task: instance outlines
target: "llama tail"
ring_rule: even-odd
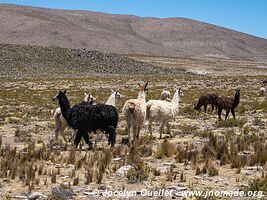
[[[150,112],[151,104],[147,104],[146,111],[146,119],[149,119],[150,117]]]

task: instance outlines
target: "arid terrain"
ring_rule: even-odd
[[[9,70],[10,76],[2,76],[1,83],[0,99],[1,109],[0,118],[1,152],[1,184],[0,193],[2,198],[9,199],[16,196],[22,198],[28,193],[38,192],[50,199],[66,199],[70,198],[81,199],[108,199],[107,197],[94,195],[93,191],[118,190],[127,190],[140,191],[144,189],[154,190],[162,188],[171,189],[175,192],[182,190],[259,190],[266,191],[265,174],[265,168],[267,148],[266,143],[266,126],[267,104],[266,97],[258,97],[258,91],[266,77],[266,69],[255,68],[262,63],[252,62],[213,60],[209,62],[203,60],[140,56],[132,55],[131,59],[143,61],[159,70],[163,66],[171,70],[172,67],[183,69],[181,73],[165,74],[153,74],[149,75],[140,73],[133,76],[122,74],[101,76],[97,75],[90,76],[79,74],[72,77],[61,76],[58,80],[54,74],[44,73],[41,78],[38,73],[25,70],[21,72],[26,79],[19,79],[16,75],[17,71]],[[84,145],[81,150],[74,150],[72,143],[65,144],[60,136],[60,142],[54,141],[54,129],[53,112],[59,106],[50,99],[61,89],[67,89],[67,94],[72,105],[79,102],[83,99],[83,91],[88,92],[97,98],[98,103],[105,102],[111,92],[111,88],[120,90],[125,97],[116,102],[120,115],[119,126],[117,130],[117,142],[114,148],[108,147],[106,138],[103,134],[94,150],[87,152]],[[180,109],[175,121],[171,122],[173,138],[165,134],[163,139],[159,139],[159,125],[153,124],[153,138],[148,134],[146,124],[142,130],[140,142],[134,149],[122,144],[122,139],[125,135],[125,123],[122,113],[122,106],[126,100],[137,96],[138,88],[137,82],[149,81],[149,91],[147,99],[158,99],[161,91],[167,89],[174,93],[174,88],[180,87],[185,94],[181,98]],[[236,113],[236,121],[231,116],[226,122],[218,120],[216,112],[212,114],[197,111],[193,109],[200,94],[206,91],[215,91],[222,95],[233,96],[236,88],[241,88],[241,100]],[[121,174],[119,168],[130,165],[134,168],[127,173]],[[149,197],[143,197],[139,195],[139,199],[149,199]],[[67,130],[69,137],[74,132]],[[175,199],[182,199],[177,195]]]
[[[69,11],[0,4],[0,199],[47,199],[51,200],[72,199],[186,199],[190,200],[217,199],[266,199],[267,189],[267,124],[267,96],[259,97],[259,89],[267,86],[262,82],[267,80],[267,40],[209,24],[182,18],[161,19],[80,11]],[[115,101],[119,114],[119,122],[115,147],[110,147],[106,136],[100,132],[98,140],[96,134],[90,133],[94,148],[89,152],[84,145],[75,149],[72,141],[64,142],[60,134],[58,142],[55,138],[55,122],[53,116],[55,109],[59,107],[58,103],[51,100],[60,90],[65,90],[72,106],[83,100],[85,91],[96,97],[96,103],[104,103],[111,93],[111,89],[118,90],[124,97]],[[123,106],[127,99],[138,98],[138,83],[148,82],[147,100],[158,99],[162,90],[169,90],[172,98],[176,88],[181,88],[184,95],[180,97],[179,112],[171,123],[172,137],[168,134],[163,134],[163,139],[159,139],[159,124],[154,123],[152,129],[153,135],[149,135],[147,121],[143,126],[139,141],[133,146],[126,145],[127,137],[125,120],[122,111]],[[233,97],[237,88],[241,91],[240,102],[236,110],[236,119],[230,114],[227,120],[219,121],[216,109],[212,114],[209,107],[206,113],[194,109],[200,95],[207,91],[216,92],[221,96]],[[254,196],[238,197],[182,197],[182,191],[240,191],[246,194],[262,191]],[[106,191],[135,191],[137,196],[104,196]],[[157,191],[162,189],[173,192],[171,196],[142,195],[142,191]],[[69,139],[75,133],[69,128],[65,133]],[[224,110],[222,118],[226,115]]]

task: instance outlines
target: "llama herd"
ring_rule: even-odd
[[[216,93],[205,93],[201,95],[197,104],[195,107],[196,110],[200,110],[202,106],[204,106],[204,110],[206,114],[207,106],[210,104],[212,107],[212,113],[214,109],[214,107],[218,110],[218,114],[219,120],[221,120],[221,116],[222,110],[225,110],[226,112],[225,120],[227,119],[230,111],[235,119],[235,108],[239,105],[240,99],[240,89],[236,89],[235,92],[235,94],[233,98],[232,97],[220,96]]]
[[[113,91],[106,102],[101,104],[95,104],[96,98],[89,94],[85,93],[85,97],[82,102],[71,107],[65,91],[61,91],[52,99],[58,101],[60,107],[55,110],[54,119],[56,124],[55,133],[55,138],[57,141],[59,133],[62,135],[65,142],[67,141],[64,135],[64,131],[68,126],[75,130],[74,138],[74,145],[78,146],[82,137],[88,146],[88,149],[92,149],[92,143],[89,138],[89,133],[97,133],[97,131],[101,131],[107,135],[109,145],[114,146],[116,139],[116,129],[118,125],[119,117],[118,111],[116,107],[116,100],[124,97],[117,91]],[[176,89],[174,95],[170,101],[170,91],[163,91],[158,100],[146,100],[148,83],[144,84],[138,84],[140,89],[136,99],[130,99],[126,101],[123,107],[122,112],[124,116],[126,124],[126,128],[129,144],[133,144],[138,141],[141,129],[144,127],[146,120],[148,123],[148,131],[152,137],[152,123],[157,122],[160,126],[160,140],[166,126],[167,132],[172,138],[170,122],[174,120],[179,111],[179,105],[180,97],[184,95],[181,89]],[[238,105],[240,100],[240,90],[236,89],[235,94],[233,98],[230,97],[220,96],[216,93],[205,93],[201,95],[195,108],[196,110],[200,110],[203,105],[205,113],[209,104],[212,106],[212,112],[215,107],[218,111],[218,116],[220,121],[222,110],[226,110],[225,121],[227,118],[230,111],[235,119],[235,109]]]

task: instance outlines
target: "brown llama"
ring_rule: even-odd
[[[123,107],[123,111],[127,126],[127,131],[129,139],[130,144],[138,140],[140,131],[144,123],[146,115],[146,94],[148,82],[144,85],[140,85],[139,83],[140,90],[138,94],[138,98],[136,99],[130,99],[126,101]],[[132,127],[132,130],[133,140],[131,140],[131,136],[130,131]]]
[[[220,97],[218,97],[217,102],[216,102],[218,110],[218,116],[220,121],[221,119],[221,114],[223,109],[226,110],[226,114],[225,119],[226,120],[229,114],[230,110],[235,120],[235,108],[239,105],[240,99],[240,89],[236,89],[234,98],[222,96]]]
[[[206,114],[207,108],[207,107],[210,103],[211,104],[212,108],[211,114],[213,112],[214,108],[215,106],[216,108],[216,103],[218,96],[218,94],[216,93],[205,93],[200,96],[197,104],[194,108],[195,109],[200,111],[202,106],[204,106],[204,110]]]

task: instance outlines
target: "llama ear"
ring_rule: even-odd
[[[141,89],[142,87],[140,83],[139,82],[138,84]]]
[[[88,95],[85,91],[84,94],[85,96],[89,96]],[[90,97],[90,94],[89,95]]]
[[[148,84],[148,83],[147,81],[144,87],[144,90],[146,90],[146,88]]]
[[[111,87],[111,92],[114,93],[114,91]]]
[[[63,93],[66,94],[66,90],[64,90]]]

